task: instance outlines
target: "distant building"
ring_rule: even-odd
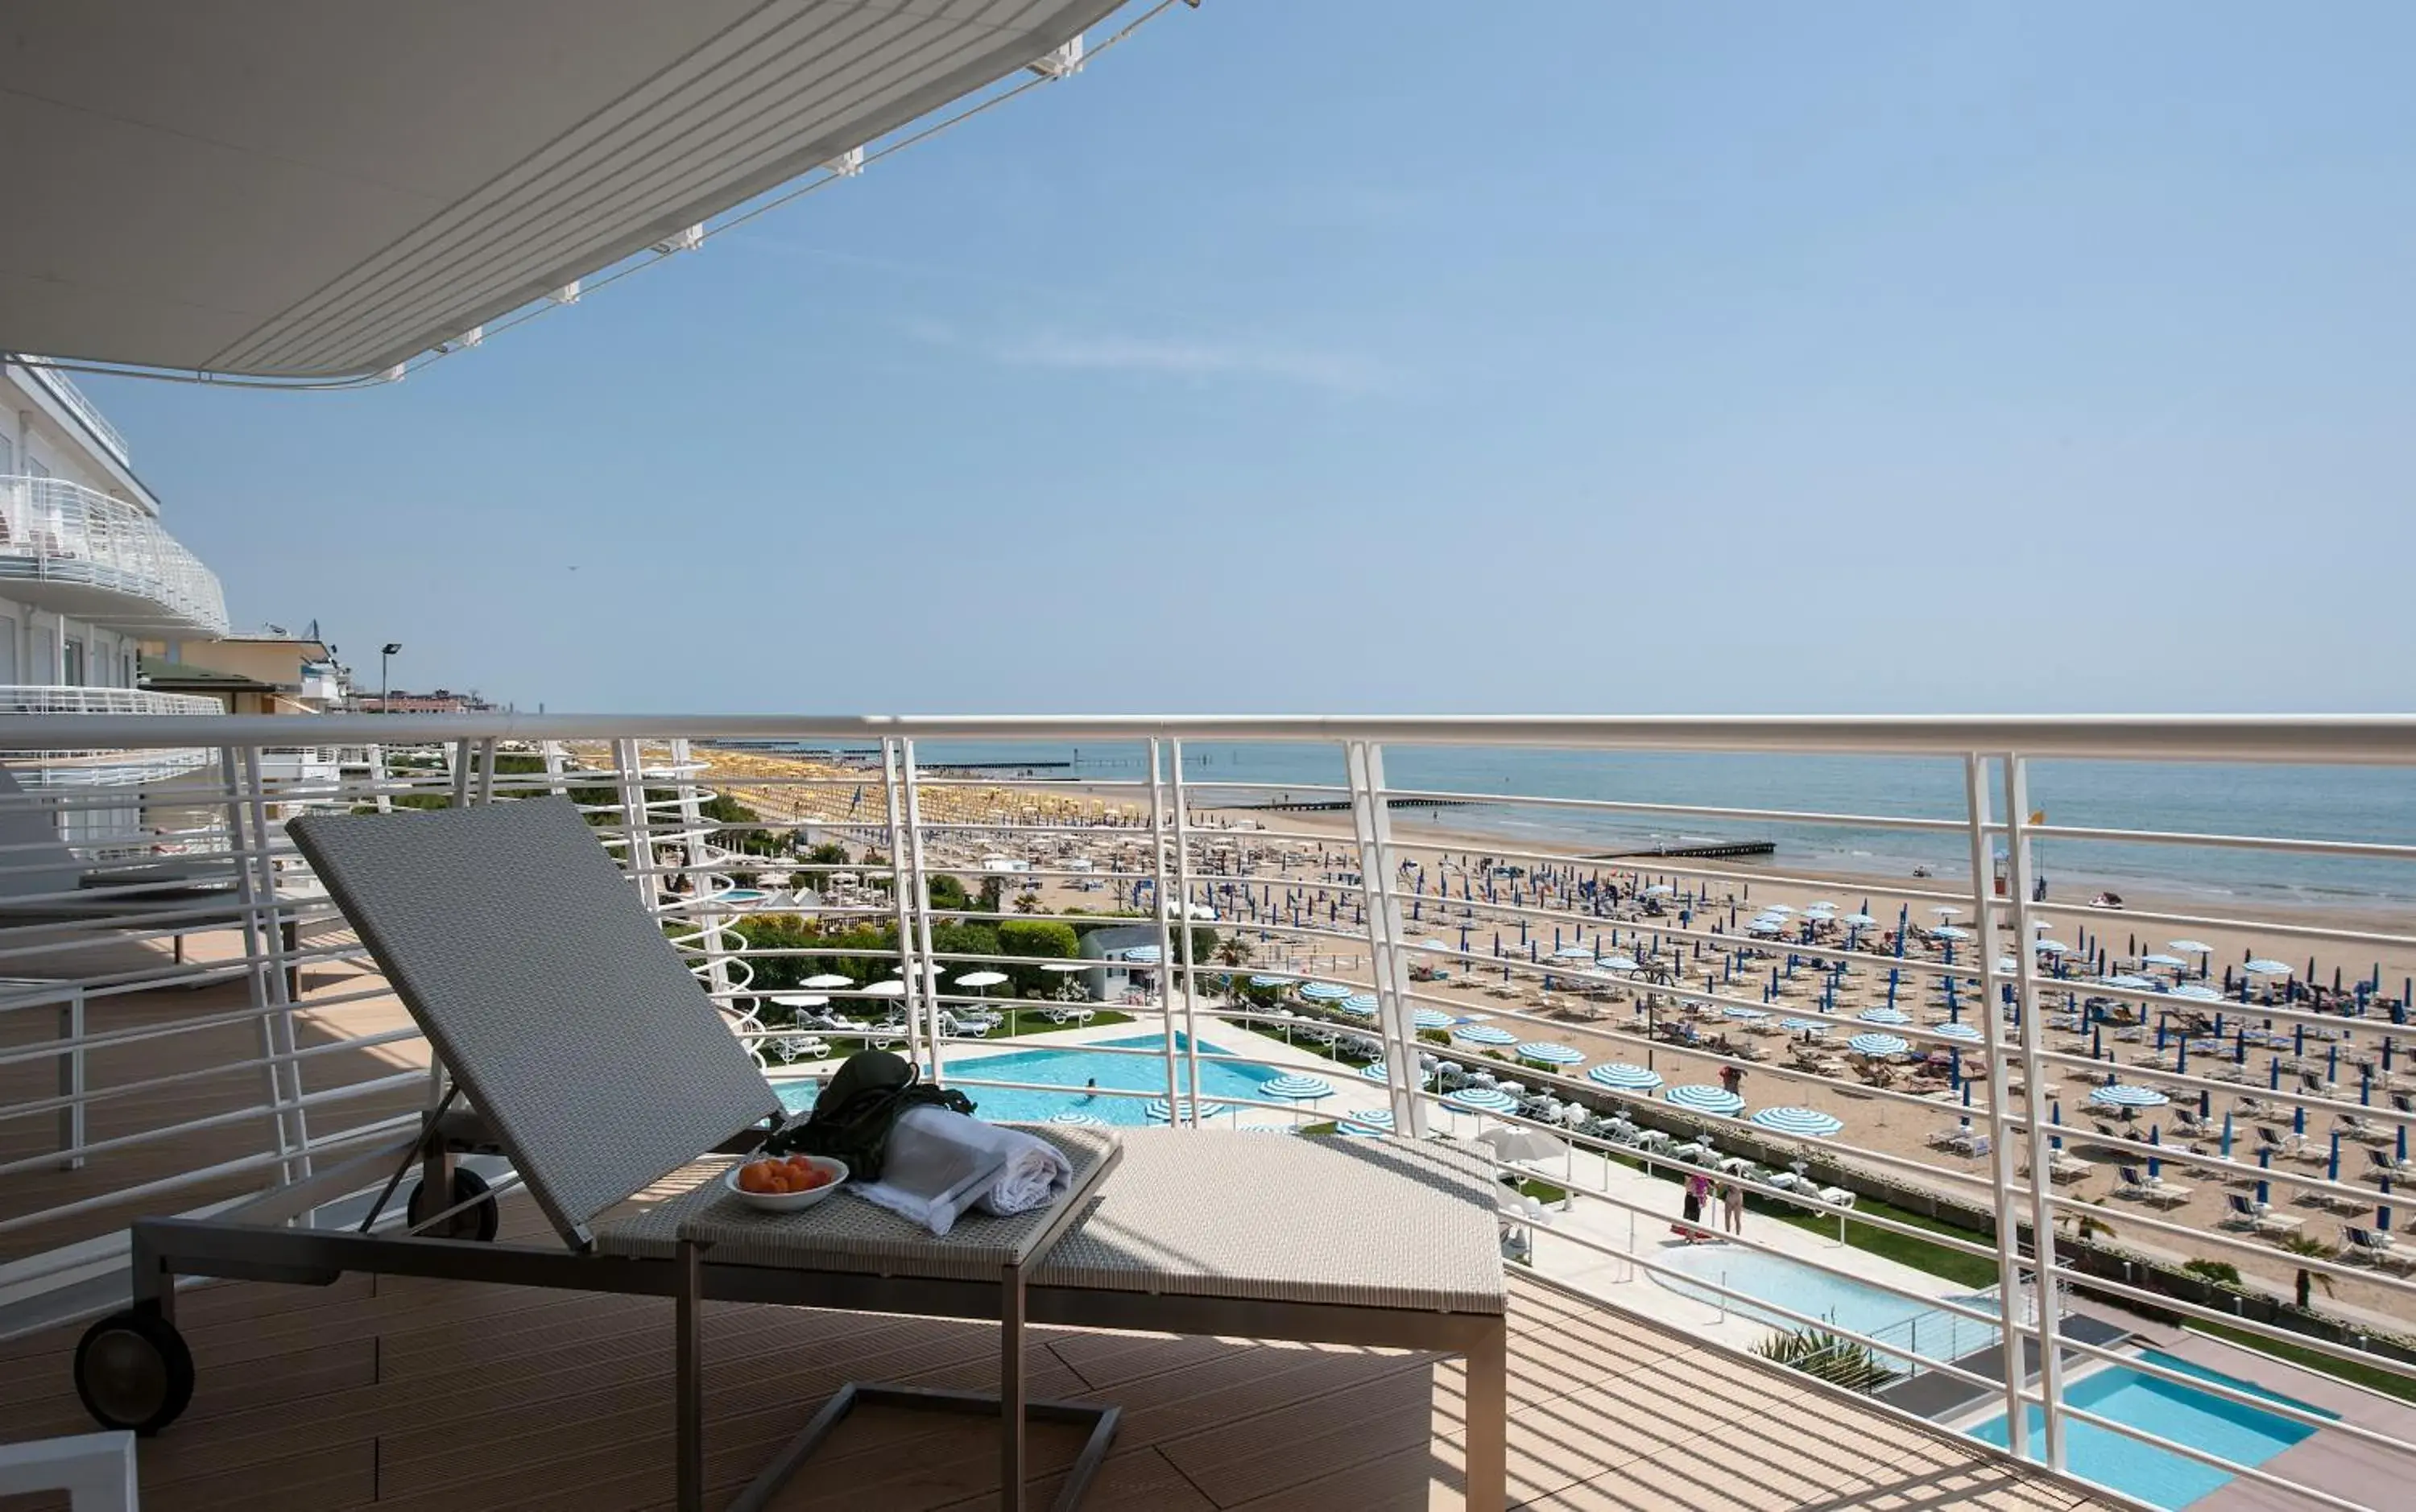
[[[278,636],[249,636],[178,642],[173,660],[164,653],[172,648],[146,644],[139,668],[143,688],[218,698],[226,712],[244,714],[321,714],[345,706],[346,683],[329,648],[316,639]]]
[[[472,694],[461,694],[440,688],[429,693],[412,693],[397,690],[387,695],[365,694],[355,697],[350,707],[360,712],[389,712],[402,714],[442,714],[493,711],[497,706]]]

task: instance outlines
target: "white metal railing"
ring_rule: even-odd
[[[230,627],[219,577],[143,508],[58,477],[0,476],[0,579],[53,583],[143,601],[145,606],[79,604],[68,612],[104,623],[158,628],[176,633],[224,636]]]
[[[39,360],[23,364],[23,368],[60,403],[77,416],[120,464],[130,466],[130,453],[125,437],[66,373]]]
[[[0,714],[60,714],[213,715],[225,713],[225,704],[211,696],[128,688],[32,684],[0,684]]]
[[[2233,1460],[2101,1412],[2066,1374],[2120,1367],[2406,1464],[2416,1449],[2407,1408],[2383,1397],[2346,1419],[2173,1370],[2073,1325],[2074,1308],[2141,1307],[2281,1353],[2256,1369],[2409,1381],[2416,1289],[2393,1258],[2330,1244],[2316,1254],[2115,1185],[2125,1163],[2312,1232],[2387,1232],[2416,1104],[2406,975],[2415,973],[2416,816],[2402,780],[2416,764],[2416,720],[901,719],[331,716],[310,726],[325,751],[290,761],[291,721],[0,721],[0,754],[94,730],[113,744],[193,743],[219,755],[185,789],[143,798],[159,828],[202,836],[227,886],[194,902],[95,916],[74,934],[0,922],[0,978],[67,953],[52,995],[0,992],[0,1015],[81,1004],[75,1027],[0,1041],[0,1073],[81,1065],[0,1100],[0,1130],[77,1127],[0,1163],[0,1174],[83,1160],[69,1185],[0,1199],[0,1259],[25,1257],[307,1170],[325,1151],[381,1134],[418,1106],[426,1052],[283,836],[281,820],[304,807],[396,808],[566,794],[581,804],[738,1032],[777,1074],[809,1049],[887,1040],[979,1098],[1026,1094],[1112,1111],[1206,1092],[1233,1116],[1281,1122],[1296,1106],[1224,1078],[1316,1042],[1328,1074],[1412,1138],[1474,1123],[1546,1131],[1574,1149],[1567,1172],[1516,1168],[1570,1192],[1575,1212],[1534,1240],[1536,1262],[1678,1278],[1759,1317],[1832,1333],[2003,1418],[2017,1451],[2088,1476],[2103,1463],[2072,1451],[2075,1422],[2325,1506],[2374,1505],[2317,1475]],[[1638,1170],[1735,1181],[1760,1205],[1992,1276],[1952,1295],[1752,1235],[1736,1247],[1903,1297],[1918,1320],[1859,1330],[1825,1310],[1675,1270],[1649,1235],[1673,1216],[1675,1189],[1638,1184]],[[1752,1105],[1844,1109],[1841,1132],[1797,1137],[1542,1065],[1500,1065],[1472,1038],[1422,1039],[1420,1012],[1617,1060],[1749,1077]],[[2209,761],[2303,766],[2292,792],[2359,783],[2328,833],[2264,833],[2227,786],[2202,823],[2171,798]],[[1570,765],[1583,752],[1759,752],[1806,772],[1797,792],[1862,794],[1789,806],[1782,784],[1657,791],[1633,767]],[[1072,1092],[1041,1063],[983,1064],[1012,1031],[1085,1010],[1128,1013],[1143,1045],[1085,1044],[1102,1085]],[[2168,900],[2094,909],[2073,893],[2097,846],[2189,857]],[[2072,760],[2167,762],[2154,813],[2067,802]],[[1099,963],[1048,965],[1058,927],[1125,929],[1125,1001],[1067,1002]],[[1902,1051],[1824,1058],[1782,1016],[1849,1038],[1856,995],[1894,1004]],[[1734,839],[1741,826],[1783,837],[1762,862],[1702,854],[1600,859],[1674,833]],[[2089,1099],[2106,1075],[2168,1099],[2153,1143]],[[2363,914],[2309,909],[2259,879],[2281,863],[2317,867],[2325,896],[2370,895]],[[1040,761],[1080,744],[1086,766],[992,771],[934,741],[996,741]],[[2348,972],[2226,973],[2255,940],[2313,951]],[[1846,864],[1873,836],[1894,837],[1931,876]],[[0,855],[0,884],[51,878],[57,861],[34,849]],[[64,834],[95,795],[28,791]],[[2227,951],[2166,966],[2139,960],[2194,934]],[[712,740],[823,745],[838,754],[753,756]],[[2207,1289],[2187,1260],[2236,1265],[2243,1289]],[[1994,1373],[1972,1351],[1989,1339],[2037,1357]],[[1470,751],[1538,791],[1469,780]],[[1472,1115],[1453,1094],[1490,1083],[1507,1105]],[[1367,996],[1323,1007],[1292,990],[1318,981]],[[1776,931],[1751,917],[1774,902],[1794,909]],[[2282,1306],[2303,1270],[2314,1307]],[[2091,1174],[2059,1189],[2082,1148]],[[139,878],[100,895],[143,899]]]

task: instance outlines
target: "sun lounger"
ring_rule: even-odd
[[[1094,1208],[1070,1208],[1044,1268],[933,1274],[924,1262],[853,1266],[785,1251],[771,1265],[738,1243],[702,1251],[685,1275],[678,1227],[721,1199],[713,1183],[782,1113],[773,1090],[570,802],[535,799],[430,813],[304,817],[289,829],[435,1050],[454,1087],[415,1131],[204,1221],[140,1219],[132,1227],[133,1309],[96,1324],[77,1355],[78,1385],[105,1426],[157,1431],[180,1415],[194,1389],[193,1360],[173,1325],[176,1278],[213,1275],[324,1286],[351,1272],[1002,1321],[1002,1381],[1017,1381],[1016,1319],[1102,1328],[1261,1338],[1457,1353],[1469,1359],[1467,1505],[1497,1512],[1505,1502],[1507,1325],[1490,1179],[1476,1162],[1399,1141],[1265,1139],[1189,1130],[1135,1133]],[[415,1162],[428,1190],[451,1196],[461,1214],[426,1205],[430,1233],[494,1207],[495,1193],[454,1180],[453,1157],[468,1148],[502,1153],[561,1243],[480,1243],[284,1224],[289,1218],[387,1179],[386,1196]],[[1006,1475],[1001,1496],[1012,1505],[1022,1477]],[[1049,1130],[1059,1140],[1103,1137],[1082,1130]]]

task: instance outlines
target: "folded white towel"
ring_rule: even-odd
[[[1072,1165],[1056,1146],[1032,1135],[943,1109],[917,1106],[899,1116],[891,1135],[880,1182],[851,1184],[855,1194],[923,1224],[936,1235],[945,1236],[961,1215],[976,1205],[1001,1217],[1043,1207],[1071,1187]]]

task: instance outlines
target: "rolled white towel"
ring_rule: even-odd
[[[847,1190],[925,1225],[936,1235],[945,1236],[961,1214],[976,1205],[1004,1217],[1044,1206],[1071,1186],[1072,1166],[1054,1145],[1020,1130],[1007,1129],[940,1108],[919,1106],[900,1115],[891,1134],[881,1182],[855,1184]]]

